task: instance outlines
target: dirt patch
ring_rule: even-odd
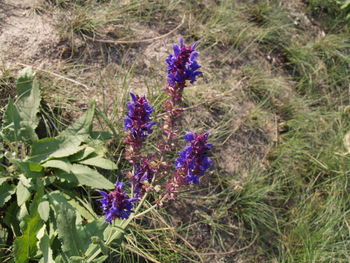
[[[39,65],[37,64],[48,62],[48,58],[52,49],[59,40],[58,35],[53,26],[53,18],[43,14],[36,14],[33,8],[38,2],[34,0],[5,0],[0,3],[0,54],[1,60],[9,66],[19,63],[27,63],[29,62],[34,65]]]

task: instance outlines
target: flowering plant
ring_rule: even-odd
[[[177,190],[182,186],[190,184],[198,184],[201,177],[212,164],[212,160],[207,156],[213,144],[207,143],[209,133],[199,134],[192,132],[187,132],[184,137],[184,141],[188,143],[179,153],[179,157],[175,160],[168,159],[164,153],[172,150],[173,141],[178,137],[179,131],[176,127],[179,123],[179,116],[182,110],[181,102],[184,89],[188,82],[193,83],[202,72],[197,70],[202,66],[197,63],[198,52],[195,50],[197,43],[190,46],[185,45],[181,37],[180,44],[172,46],[174,53],[169,55],[166,60],[168,73],[166,93],[170,97],[163,103],[164,115],[162,129],[163,137],[158,139],[159,154],[155,154],[143,156],[140,151],[144,146],[144,140],[152,133],[155,123],[151,116],[154,110],[145,97],[130,93],[131,101],[127,103],[127,116],[124,120],[124,129],[129,132],[124,141],[125,145],[125,158],[133,167],[133,172],[129,172],[127,176],[132,187],[131,198],[122,190],[123,184],[117,180],[115,190],[109,193],[98,191],[103,197],[99,199],[106,221],[111,224],[114,219],[125,219],[132,218],[131,214],[135,212],[133,205],[139,201],[138,210],[149,191],[158,192],[159,197],[154,207],[163,203],[163,201],[175,199]],[[157,190],[154,185],[159,186]]]
[[[113,137],[108,131],[92,131],[96,103],[91,103],[87,111],[76,121],[53,137],[39,133],[39,123],[46,123],[41,114],[41,90],[31,69],[26,69],[19,75],[16,85],[17,100],[10,99],[3,115],[3,119],[0,125],[0,219],[0,241],[6,236],[6,242],[10,249],[0,249],[0,256],[13,254],[14,262],[25,263],[33,260],[43,262],[104,262],[108,256],[108,248],[111,243],[122,238],[130,221],[143,215],[167,201],[175,199],[182,187],[199,183],[205,172],[213,164],[208,154],[212,146],[208,141],[208,133],[200,134],[189,131],[184,137],[184,143],[188,144],[180,151],[181,140],[178,140],[181,121],[183,91],[188,82],[193,83],[201,73],[198,69],[196,45],[186,46],[181,38],[180,44],[174,46],[174,53],[167,58],[168,84],[165,90],[169,97],[163,104],[163,118],[156,123],[153,114],[154,110],[147,98],[130,92],[131,100],[127,105],[124,128],[127,133],[124,140],[124,157],[131,167],[124,178],[119,178],[114,184],[99,170],[117,170],[117,164],[105,158],[106,149],[103,141]],[[104,216],[99,218],[82,192],[89,191],[89,188],[96,189],[99,196],[97,202]],[[146,141],[156,128],[158,123],[161,130],[157,138],[156,152],[151,152],[147,147]],[[143,204],[151,193],[154,204],[142,211]],[[179,151],[179,156],[174,158],[174,151]]]

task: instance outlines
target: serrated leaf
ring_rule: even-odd
[[[16,83],[16,91],[18,96],[22,96],[24,94],[28,93],[32,88],[32,83],[34,79],[33,73],[31,67],[25,67],[19,74]]]
[[[45,200],[43,201],[41,201],[38,206],[38,212],[42,220],[46,222],[48,220],[49,216],[50,209],[49,202]]]
[[[65,159],[60,160],[56,159],[57,160],[49,160],[43,163],[42,166],[46,168],[56,168],[61,170],[67,173],[70,173],[71,171],[71,163],[67,160],[63,160]]]
[[[109,170],[113,170],[117,169],[117,167],[115,163],[110,160],[100,157],[95,157],[87,159],[79,162],[80,164],[89,165],[105,169]]]
[[[94,102],[89,105],[89,106],[88,110],[74,123],[65,130],[59,135],[64,136],[80,136],[78,135],[86,136],[90,136],[92,129],[92,122],[95,110],[95,102]]]
[[[79,184],[89,186],[96,189],[114,189],[115,187],[113,183],[112,183],[108,180],[102,175],[95,170],[83,165],[75,164],[72,165],[72,169],[71,171],[72,173],[79,183]]]
[[[34,132],[39,122],[37,116],[39,109],[41,98],[39,87],[38,83],[34,79],[32,72],[30,68],[25,68],[20,74],[17,80],[16,87],[18,99],[17,98],[16,105],[22,122],[21,125],[23,126],[30,127]]]
[[[76,215],[73,209],[69,208],[66,204],[63,203],[58,205],[59,214],[58,212],[57,222],[58,236],[62,243],[62,251],[69,256],[82,256],[83,254],[81,242],[76,227]]]
[[[0,207],[2,207],[6,202],[10,200],[11,196],[15,191],[15,186],[13,185],[11,185],[6,182],[0,186]]]

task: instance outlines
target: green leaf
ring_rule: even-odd
[[[19,181],[19,182],[16,189],[17,202],[18,206],[20,206],[26,202],[29,198],[31,196],[30,192],[26,186],[21,182],[23,181]]]
[[[31,130],[35,130],[39,122],[37,116],[39,109],[41,98],[39,87],[38,83],[34,79],[31,68],[25,68],[20,74],[17,80],[16,89],[18,98],[16,102],[16,106],[22,121],[21,125],[26,127],[30,127]]]
[[[10,142],[14,142],[19,141],[22,139],[21,130],[21,123],[20,125],[21,119],[17,109],[14,104],[12,98],[10,98],[6,109],[3,116],[3,126],[2,130],[4,139]]]
[[[109,170],[113,170],[117,169],[117,167],[115,163],[110,160],[100,157],[94,157],[92,158],[86,159],[82,161],[78,162],[81,164],[89,165],[98,167]]]
[[[79,184],[89,186],[96,189],[114,189],[115,187],[113,183],[112,183],[108,180],[102,175],[95,170],[92,169],[86,166],[77,164],[73,164],[72,167],[71,173],[72,171],[72,173],[79,183]]]
[[[108,131],[92,131],[91,134],[91,136],[93,139],[105,141],[110,139],[113,138],[113,133],[112,133]]]
[[[2,207],[6,202],[10,200],[11,196],[15,191],[15,186],[13,185],[11,185],[5,182],[0,187],[0,207]]]
[[[64,194],[69,204],[76,209],[77,212],[84,218],[89,221],[96,219],[96,213],[95,215],[90,207],[91,212],[79,203],[76,199],[72,198],[67,195]],[[90,204],[85,204],[88,205]]]
[[[23,142],[28,143],[36,141],[38,139],[35,130],[38,124],[37,114],[39,110],[40,100],[40,91],[37,84],[33,82],[33,78],[32,74],[30,70],[25,70],[19,77],[17,81],[17,91],[18,99],[15,104],[11,98],[10,98],[5,112],[3,118],[3,128],[2,130],[4,139],[10,142],[22,141]]]
[[[22,119],[16,107],[13,103],[12,98],[10,98],[3,116],[3,126],[2,131],[4,140],[11,142],[16,142],[21,141],[26,143],[35,141],[38,139],[36,134],[33,128],[29,126],[22,122]]]
[[[40,164],[31,162],[29,161],[24,161],[16,159],[10,159],[10,162],[14,164],[20,171],[22,171],[26,178],[41,178],[43,175],[44,177],[44,172],[43,168]]]
[[[20,72],[16,82],[16,90],[17,94],[19,97],[28,93],[31,91],[34,78],[33,73],[31,67],[27,67]]]
[[[72,136],[70,137],[66,137],[46,138],[39,140],[32,145],[32,150],[31,154],[30,161],[35,162],[42,162],[50,158],[61,158],[70,156],[80,151],[81,149],[79,146],[82,142],[81,138]]]
[[[66,204],[62,203],[58,205],[58,209],[59,213],[58,212],[57,222],[58,236],[62,243],[62,251],[69,256],[82,256],[83,254],[81,242],[76,227],[76,215],[73,209],[69,208]]]
[[[43,190],[41,187],[36,194],[30,208],[30,214],[23,218],[23,228],[21,224],[21,228],[24,230],[22,236],[16,238],[14,245],[14,255],[16,263],[21,263],[28,262],[28,260],[34,257],[36,253],[37,249],[36,245],[37,241],[36,235],[43,225],[43,221],[40,218],[37,208],[43,194]]]
[[[72,166],[68,159],[64,159],[58,160],[60,159],[57,159],[53,160],[49,160],[42,164],[43,167],[48,168],[56,168],[61,170],[67,173],[70,173],[71,171],[71,166]]]
[[[46,232],[40,239],[39,242],[39,247],[43,255],[43,263],[55,263],[52,256],[52,250],[50,246],[50,239]]]
[[[49,216],[50,209],[49,202],[45,200],[43,201],[41,201],[38,206],[38,212],[42,220],[46,222],[48,220]]]
[[[92,262],[95,263],[103,263],[107,260],[108,256],[107,255],[103,255],[105,256],[102,256],[93,260]]]
[[[94,102],[89,105],[89,106],[88,110],[74,123],[59,135],[62,136],[77,136],[81,135],[86,136],[86,135],[90,136],[92,131],[92,121],[94,116],[95,108],[95,102]]]
[[[73,155],[69,157],[69,160],[72,162],[77,162],[85,159],[89,156],[93,154],[96,156],[95,151],[95,149],[87,145],[84,145],[79,147],[83,147],[82,150]]]

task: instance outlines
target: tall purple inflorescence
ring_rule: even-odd
[[[138,201],[138,198],[133,198],[129,199],[128,195],[122,191],[124,184],[117,181],[115,185],[116,185],[116,189],[109,193],[104,192],[106,191],[97,190],[103,197],[97,201],[101,202],[101,207],[105,216],[105,220],[110,224],[115,218],[127,219],[133,211],[133,204],[131,203]]]
[[[197,42],[190,46],[184,45],[182,37],[180,39],[180,45],[173,45],[174,54],[170,54],[166,60],[167,64],[168,78],[168,87],[166,91],[169,95],[171,97],[175,100],[181,99],[183,90],[186,86],[186,80],[188,80],[192,83],[196,81],[196,77],[203,73],[197,70],[202,66],[197,63],[197,57],[198,53],[195,49]]]
[[[178,184],[182,184],[186,183],[195,184],[199,183],[200,179],[200,176],[204,175],[205,171],[210,168],[212,164],[212,160],[208,157],[207,158],[208,150],[212,149],[212,144],[207,143],[208,133],[205,133],[200,135],[191,132],[187,132],[184,138],[185,142],[186,141],[190,143],[178,154],[180,155],[175,162],[175,168],[176,170],[175,179]]]
[[[145,96],[141,97],[132,93],[130,93],[132,101],[127,103],[128,110],[127,115],[128,117],[123,119],[124,121],[124,126],[125,130],[130,130],[132,138],[131,140],[134,144],[138,144],[140,142],[144,140],[147,135],[152,133],[152,126],[156,124],[156,122],[152,122],[150,116],[153,111],[154,111],[153,107],[149,105],[147,100]]]
[[[145,96],[141,97],[132,93],[130,93],[132,101],[127,103],[128,110],[127,113],[127,118],[124,118],[124,126],[125,130],[130,130],[130,133],[124,142],[130,146],[126,150],[126,158],[133,162],[134,162],[135,157],[139,155],[138,149],[141,148],[143,142],[147,135],[152,133],[152,127],[157,123],[151,121],[150,115],[154,111],[153,107],[149,105],[148,101]]]
[[[174,53],[169,55],[167,59],[165,60],[167,64],[168,80],[167,78],[168,85],[165,91],[170,97],[167,101],[164,102],[163,106],[166,113],[164,117],[163,131],[166,136],[166,140],[160,148],[168,149],[171,144],[170,140],[178,136],[178,131],[176,128],[176,119],[182,110],[181,106],[181,102],[183,91],[187,84],[185,83],[188,81],[193,84],[197,77],[203,73],[197,70],[202,66],[197,63],[197,57],[199,53],[195,50],[197,42],[190,46],[184,45],[183,39],[180,37],[180,44],[173,46]]]

